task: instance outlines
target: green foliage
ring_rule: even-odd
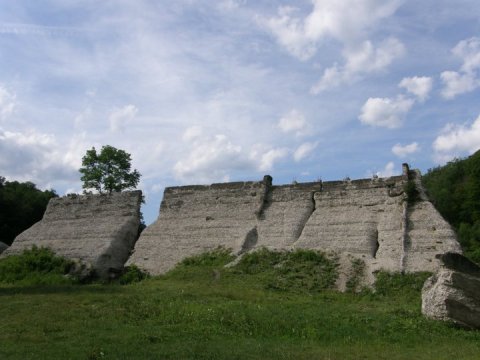
[[[480,151],[465,159],[456,159],[443,166],[431,169],[423,177],[422,181],[428,192],[429,196],[436,207],[442,215],[456,230],[461,244],[467,257],[471,258],[475,262],[480,263]]]
[[[135,265],[132,265],[125,267],[121,275],[116,281],[121,284],[124,285],[139,282],[146,279],[150,277],[150,275],[140,269]]]
[[[9,182],[0,176],[0,241],[10,245],[17,235],[30,227],[35,223],[42,219],[48,203],[50,199],[57,196],[54,190],[50,190],[42,191],[36,188],[36,185],[30,182],[21,183],[16,181]]]
[[[413,180],[409,180],[405,183],[404,187],[404,191],[407,196],[407,201],[409,205],[412,205],[416,203],[419,199],[419,193],[414,181]]]
[[[193,256],[186,258],[181,261],[180,266],[201,266],[214,267],[223,266],[231,262],[234,258],[230,250],[223,247],[218,247],[211,251],[206,252],[199,255]]]
[[[376,294],[384,296],[410,296],[413,298],[418,297],[426,280],[432,274],[427,272],[409,273],[404,274],[400,273],[393,273],[381,271],[376,274],[375,288]]]
[[[306,250],[298,249],[294,251],[273,251],[263,248],[257,251],[245,254],[233,268],[237,273],[249,275],[257,275],[267,289],[283,291],[318,292],[333,287],[337,278],[337,264],[336,259],[330,259],[323,253],[311,250]]]
[[[86,154],[82,159],[82,166],[79,170],[82,175],[83,187],[85,190],[90,189],[94,189],[101,193],[108,192],[106,193],[119,192],[126,189],[136,188],[141,175],[136,169],[131,172],[131,155],[122,150],[116,148],[110,145],[102,146],[101,150],[98,154],[94,146],[91,150],[87,150]]]
[[[452,359],[477,359],[480,351],[480,332],[468,331],[426,319],[421,315],[419,285],[411,286],[407,280],[392,281],[388,277],[379,281],[384,283],[382,295],[341,293],[333,292],[276,291],[266,288],[262,271],[251,274],[215,267],[221,263],[208,255],[202,260],[180,265],[169,274],[128,285],[108,284],[30,286],[17,284],[7,285],[0,283],[1,306],[0,359],[263,359],[396,359],[443,360]],[[269,264],[278,254],[265,253],[270,260],[264,262],[261,256],[251,263]],[[301,263],[317,258],[311,254],[297,254]],[[219,269],[223,272],[218,280],[212,282],[212,269]]]
[[[359,287],[361,283],[361,281],[365,274],[365,263],[362,259],[354,258],[351,263],[351,270],[346,285],[346,291],[349,292],[356,292],[360,290]]]
[[[39,248],[34,246],[29,250],[25,250],[21,255],[13,255],[0,260],[0,283],[19,284],[54,284],[71,283],[73,279],[67,279],[64,275],[68,273],[72,265],[70,261],[55,255],[49,248]]]

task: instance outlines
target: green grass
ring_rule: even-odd
[[[313,286],[310,277],[317,276],[328,279],[335,264],[317,253],[309,252],[293,254],[265,252],[255,260],[246,256],[236,267],[223,268],[232,258],[221,250],[187,260],[165,276],[150,278],[130,284],[50,284],[30,285],[0,282],[0,359],[452,359],[477,359],[480,352],[480,332],[458,329],[448,324],[427,320],[421,316],[419,287],[426,274],[402,276],[379,273],[379,292],[342,293]],[[284,286],[271,287],[279,278]],[[305,266],[314,263],[316,271]],[[292,273],[286,270],[293,265]]]

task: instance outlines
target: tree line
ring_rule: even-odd
[[[4,177],[0,176],[0,241],[10,246],[16,236],[33,225],[33,224],[42,219],[44,213],[47,205],[50,199],[58,196],[54,190],[48,190],[42,191],[36,188],[35,184],[31,182],[7,181]]]
[[[431,169],[423,176],[422,181],[428,192],[429,197],[435,206],[445,219],[453,226],[457,233],[459,241],[467,257],[480,264],[480,151],[467,158],[461,159],[456,159],[443,166],[439,166]]]

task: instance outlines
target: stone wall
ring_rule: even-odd
[[[99,276],[104,278],[122,269],[132,250],[137,239],[140,220],[141,191],[133,191],[129,192],[115,193],[109,195],[77,195],[51,199],[47,207],[43,219],[16,237],[12,245],[3,253],[2,257],[14,254],[18,254],[34,245],[38,247],[49,247],[57,254],[72,259],[76,259],[83,263],[90,264]]]
[[[357,257],[365,261],[370,282],[374,271],[381,269],[392,271],[433,271],[439,266],[435,255],[449,251],[461,252],[453,231],[423,194],[416,204],[408,205],[403,189],[410,176],[424,194],[419,175],[405,167],[404,175],[385,179],[378,178],[347,181],[320,182],[275,186],[271,184],[272,178],[267,175],[262,182],[247,182],[166,188],[161,206],[159,218],[143,232],[128,263],[135,264],[153,274],[160,274],[170,269],[183,258],[223,246],[239,254],[261,247],[273,249],[292,249],[297,248],[316,249],[338,254],[345,262]],[[348,272],[347,264],[344,272]]]

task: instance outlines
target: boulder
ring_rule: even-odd
[[[85,265],[79,268],[92,269],[99,278],[108,278],[116,275],[121,271],[133,248],[138,237],[138,232],[140,221],[140,207],[142,199],[142,191],[129,191],[120,193],[104,194],[74,195],[51,199],[42,220],[16,237],[11,247],[3,253],[2,257],[20,253],[33,246],[50,248],[57,254]]]
[[[429,318],[439,320],[450,321],[460,326],[468,328],[480,329],[480,267],[458,253],[447,253],[439,256],[442,265],[438,272],[432,276],[426,281],[422,290],[422,313]]]

